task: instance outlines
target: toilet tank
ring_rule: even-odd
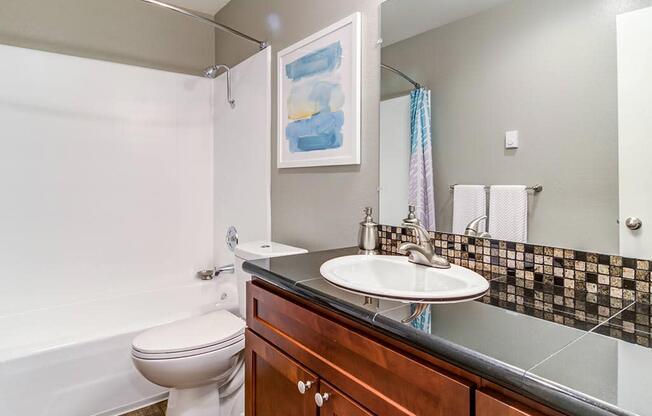
[[[255,241],[238,244],[234,251],[235,257],[235,271],[237,275],[238,295],[238,303],[241,317],[246,318],[246,282],[251,281],[251,275],[244,271],[242,266],[245,261],[307,253],[307,250],[274,242],[266,241]]]

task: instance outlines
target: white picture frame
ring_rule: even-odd
[[[360,152],[361,64],[361,15],[357,12],[278,52],[277,59],[277,168],[288,168],[360,164]]]

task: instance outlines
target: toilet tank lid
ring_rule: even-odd
[[[277,257],[298,254],[307,253],[307,250],[287,245],[269,241],[255,241],[239,244],[235,249],[235,256],[244,260],[252,260],[266,258]]]

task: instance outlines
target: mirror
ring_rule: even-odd
[[[479,223],[478,232],[488,231],[492,238],[643,258],[652,258],[652,143],[652,0],[464,0],[387,0],[382,5],[382,41],[380,172],[380,223],[398,225],[407,212],[408,201],[415,201],[428,224],[428,204],[435,223],[429,229],[463,234],[469,221],[485,212],[489,219]],[[489,189],[493,185],[514,185]]]

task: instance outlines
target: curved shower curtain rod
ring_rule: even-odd
[[[260,50],[264,49],[269,45],[268,42],[259,40],[243,33],[228,26],[218,23],[213,20],[207,18],[194,13],[192,11],[170,4],[156,0],[140,0],[143,2],[158,6],[184,15],[195,19],[199,21],[212,26],[218,29],[234,35],[253,43],[257,44]]]
[[[396,68],[393,67],[385,64],[381,63],[381,68],[387,70],[396,74],[403,78],[412,84],[413,84],[416,89],[418,89],[422,87],[422,85],[415,81],[404,73]]]

